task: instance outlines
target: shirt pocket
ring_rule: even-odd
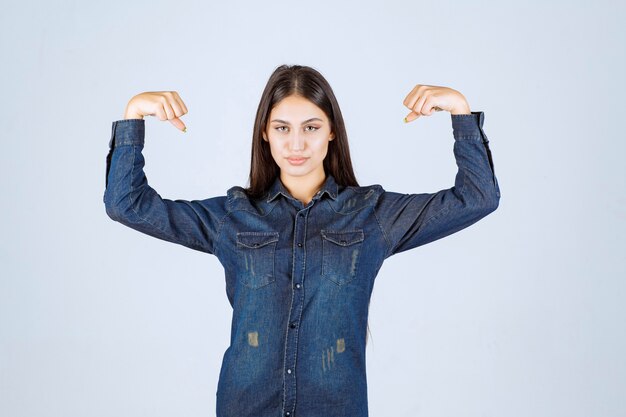
[[[275,281],[275,249],[279,236],[279,232],[262,232],[250,231],[248,232],[238,232],[236,236],[238,257],[239,276],[242,278],[244,285],[250,288],[255,289],[262,287]]]
[[[352,229],[343,231],[329,230],[321,230],[322,242],[322,262],[321,275],[338,285],[343,285],[353,280],[357,275],[357,270],[362,246],[364,239],[364,234],[362,229]]]

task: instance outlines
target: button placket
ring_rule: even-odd
[[[284,416],[292,416],[295,409],[296,391],[296,380],[295,376],[299,326],[304,302],[304,293],[303,289],[304,277],[304,270],[303,266],[305,258],[304,244],[305,240],[305,227],[306,215],[304,210],[298,213],[295,219],[294,232],[294,249],[292,276],[295,283],[292,289],[292,302],[289,315],[289,324],[287,329],[285,353],[284,376],[284,396],[283,409],[285,412]]]

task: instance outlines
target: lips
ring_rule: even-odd
[[[300,165],[304,163],[308,158],[298,157],[294,157],[290,158],[287,158],[288,162],[293,165]]]

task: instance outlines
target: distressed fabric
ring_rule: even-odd
[[[393,255],[447,236],[471,225],[495,210],[499,205],[500,192],[486,135],[483,130],[484,112],[473,112],[467,115],[451,115],[454,141],[453,150],[458,169],[453,187],[433,193],[410,194],[387,191],[379,184],[358,187],[338,185],[332,175],[328,175],[322,188],[307,205],[292,197],[278,177],[263,198],[251,201],[240,186],[232,186],[225,195],[199,200],[172,200],[161,197],[148,183],[144,170],[145,121],[141,119],[118,120],[113,122],[107,158],[104,200],[106,212],[113,220],[151,236],[216,256],[224,268],[226,291],[232,310],[230,346],[224,352],[216,396],[217,417],[367,417],[368,413],[365,349],[368,306],[375,278],[385,259]]]

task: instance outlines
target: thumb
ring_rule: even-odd
[[[179,118],[175,118],[170,120],[169,120],[175,127],[186,133],[187,129],[184,123]]]

